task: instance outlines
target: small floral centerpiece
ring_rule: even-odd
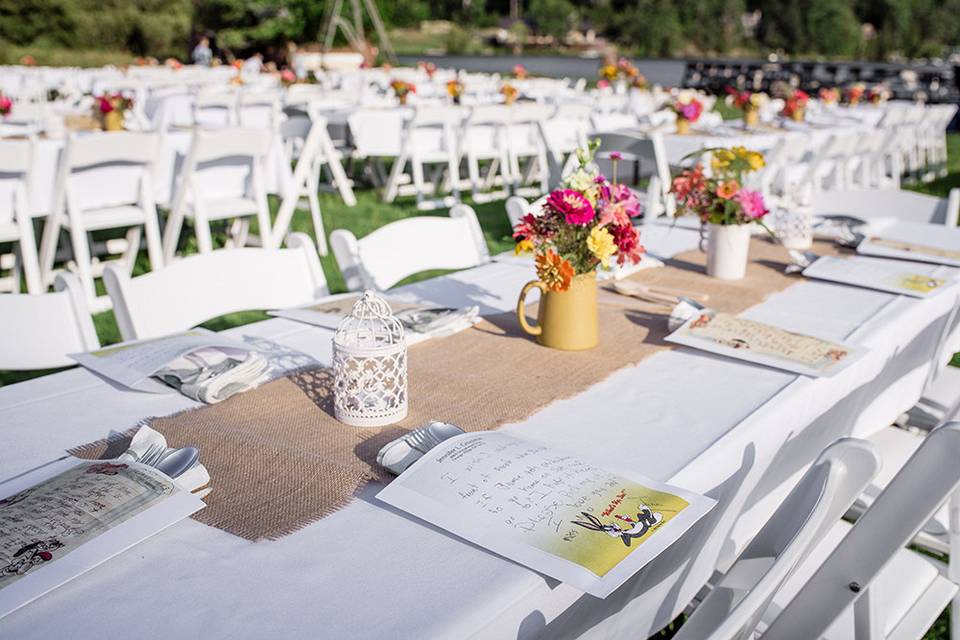
[[[620,72],[616,65],[612,64],[606,64],[599,67],[598,74],[600,78],[609,82],[613,82],[618,79]]]
[[[847,102],[850,106],[854,106],[858,105],[866,90],[864,83],[857,83],[847,88],[846,93],[846,98]]]
[[[728,98],[727,99],[728,103],[739,109],[743,112],[743,122],[745,127],[754,127],[759,124],[760,116],[760,110],[769,100],[768,96],[764,93],[760,92],[740,91],[732,87],[727,87]]]
[[[524,65],[520,64],[516,64],[512,69],[513,77],[518,80],[523,80],[527,78],[529,74],[527,70]]]
[[[782,115],[797,122],[804,121],[806,108],[809,101],[809,94],[800,89],[791,89],[784,97],[785,103],[782,111]]]
[[[586,149],[577,150],[580,167],[565,179],[563,187],[555,190],[549,194],[539,214],[528,214],[514,227],[517,253],[534,252],[538,281],[531,285],[540,288],[548,299],[541,301],[540,309],[541,343],[559,348],[570,349],[590,348],[596,344],[596,271],[598,267],[610,268],[613,264],[638,264],[643,254],[639,233],[633,225],[633,219],[640,214],[640,204],[634,193],[625,185],[610,181],[598,173],[592,156],[598,146],[596,142]],[[577,314],[580,330],[574,335],[564,329],[576,321],[562,316],[558,309],[566,309],[569,314]],[[522,297],[517,311],[522,315],[523,301]],[[618,156],[610,154],[615,166]]]
[[[697,163],[694,168],[685,170],[674,179],[671,190],[677,200],[679,215],[698,215],[707,233],[707,274],[724,279],[742,279],[745,275],[750,235],[749,224],[755,222],[763,224],[762,220],[769,212],[761,193],[744,187],[745,176],[764,167],[765,161],[762,153],[741,147],[717,148],[696,152],[710,154],[712,175],[707,176],[702,163]]]
[[[641,90],[646,90],[649,84],[645,76],[641,73],[637,67],[630,62],[627,58],[622,57],[618,60],[617,67],[620,73],[632,87]]]
[[[177,59],[172,57],[168,57],[164,62],[165,66],[175,71],[179,71],[184,65]]]
[[[414,84],[398,79],[394,79],[390,84],[391,89],[393,90],[401,105],[406,105],[410,93],[416,94],[416,87]]]
[[[464,91],[464,87],[463,83],[456,79],[449,80],[446,85],[447,92],[454,104],[459,104]]]
[[[95,112],[101,123],[102,128],[106,131],[121,131],[123,128],[123,123],[126,112],[133,107],[133,100],[119,93],[105,94],[96,98],[96,103]]]
[[[417,66],[431,79],[433,78],[437,70],[437,66],[435,63],[428,61],[420,61]]]
[[[819,90],[818,96],[820,101],[825,105],[831,106],[837,104],[840,98],[840,91],[836,88],[828,88],[824,87]]]
[[[504,99],[504,104],[510,105],[514,103],[517,99],[519,92],[511,83],[503,83],[500,88],[500,92]]]
[[[31,54],[26,54],[21,57],[19,61],[21,65],[26,66],[35,66],[36,64],[35,58]]]
[[[296,75],[290,68],[285,68],[280,71],[280,80],[283,85],[288,86],[297,83],[298,79]]]
[[[879,84],[871,86],[867,94],[870,104],[877,105],[881,105],[887,102],[891,96],[890,90],[884,85]]]
[[[695,92],[689,90],[679,91],[677,96],[670,106],[677,116],[676,126],[678,134],[685,135],[689,133],[691,124],[696,122],[702,114],[704,109],[703,103],[698,99]]]
[[[11,99],[0,92],[0,117],[4,117],[9,116],[12,111],[13,103]]]

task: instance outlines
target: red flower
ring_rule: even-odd
[[[98,97],[98,105],[99,111],[103,114],[107,114],[115,110],[114,109],[113,105],[109,99],[105,97]]]
[[[548,197],[546,203],[552,210],[564,216],[566,223],[573,225],[587,225],[596,218],[596,213],[590,201],[581,193],[572,189],[560,189],[552,192]]]
[[[612,225],[608,227],[608,231],[613,235],[614,241],[618,248],[617,258],[618,264],[623,264],[628,260],[633,264],[637,264],[641,259],[644,249],[640,244],[640,239],[639,234],[631,224],[625,225]]]

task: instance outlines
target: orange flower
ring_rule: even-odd
[[[551,291],[558,292],[566,291],[570,286],[574,273],[573,266],[566,260],[552,250],[548,250],[545,254],[536,255],[536,269],[538,277]]]
[[[735,180],[728,180],[719,184],[717,188],[717,196],[722,199],[729,200],[737,194],[740,188],[739,183]]]

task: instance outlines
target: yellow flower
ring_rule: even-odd
[[[711,164],[714,171],[722,171],[728,169],[735,159],[734,151],[726,149],[719,149],[713,153]]]
[[[587,247],[600,262],[605,267],[609,267],[610,259],[616,251],[617,247],[611,233],[604,227],[596,226],[591,232],[587,240]]]
[[[765,160],[762,153],[755,151],[748,151],[745,158],[751,170],[755,171],[765,167]]]
[[[551,250],[547,250],[547,252],[536,256],[536,270],[538,277],[551,291],[558,292],[566,291],[570,287],[574,274],[573,266],[566,260]]]
[[[515,247],[515,255],[519,255],[525,253],[529,253],[534,250],[534,246],[532,241],[527,238],[521,239],[523,240],[518,241]]]

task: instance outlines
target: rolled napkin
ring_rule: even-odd
[[[400,310],[394,315],[403,324],[405,331],[419,334],[426,337],[440,337],[454,334],[476,324],[480,321],[478,305],[469,307],[459,308],[436,307],[426,308],[418,307]]]
[[[218,403],[236,394],[254,388],[264,381],[269,367],[269,361],[257,352],[244,352],[228,349],[211,347],[200,349],[180,357],[155,373],[154,376],[180,391],[183,395],[208,404]]]
[[[388,443],[378,452],[377,463],[392,474],[399,475],[421,458],[428,451],[442,442],[448,439],[464,433],[461,428],[454,424],[437,421],[432,421]]]

